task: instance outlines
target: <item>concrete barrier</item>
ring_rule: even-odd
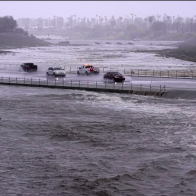
[[[18,83],[0,82],[1,85],[13,85],[22,86],[35,87],[50,88],[63,89],[80,90],[90,91],[99,92],[119,93],[133,94],[149,96],[155,96],[162,97],[165,93],[166,92],[148,91],[142,91],[136,90],[138,91],[123,89],[116,89],[98,88],[81,87],[71,86],[66,86],[50,85],[34,84]]]

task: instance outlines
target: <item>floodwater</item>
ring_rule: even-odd
[[[1,54],[0,57],[0,69],[19,70],[21,64],[25,62],[32,62],[38,65],[38,71],[46,71],[48,67],[53,66],[61,66],[65,67],[66,71],[70,71],[77,70],[77,68],[85,63],[89,63],[102,69],[112,69],[121,71],[125,70],[130,71],[131,69],[156,70],[195,70],[196,62],[184,61],[179,59],[171,58],[160,57],[153,53],[139,53],[135,51],[142,50],[160,50],[168,48],[176,48],[174,44],[177,42],[148,42],[143,41],[133,42],[133,45],[128,45],[129,42],[117,41],[111,41],[110,40],[111,44],[105,44],[106,42],[101,41],[98,45],[93,42],[95,41],[84,41],[71,41],[71,43],[76,44],[88,44],[83,46],[80,45],[76,46],[61,46],[39,47],[11,49],[8,50],[15,53]],[[122,43],[122,45],[118,45],[117,43]]]
[[[0,92],[0,174],[0,196],[7,196],[98,196],[196,196],[196,100],[191,100],[158,98],[128,94],[100,93],[74,90],[8,86],[0,85]],[[20,65],[25,62],[33,62],[37,64],[39,69],[43,71],[49,66],[56,65],[75,68],[84,63],[91,63],[102,68],[153,69],[194,69],[195,63],[169,58],[158,57],[154,54],[146,53],[134,53],[138,49],[159,49],[175,47],[170,45],[157,43],[145,43],[139,42],[132,45],[102,44],[98,46],[94,44],[87,46],[77,46],[63,47],[59,46],[9,49],[16,53],[0,54],[0,69],[18,70]]]
[[[0,155],[0,195],[5,196],[9,195],[48,196],[60,195],[71,196],[152,196],[158,195],[177,196],[196,195],[196,131],[195,100],[175,100],[133,95],[89,92],[83,91],[25,87],[1,86],[0,91],[0,146],[1,150]]]

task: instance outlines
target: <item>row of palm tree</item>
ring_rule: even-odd
[[[167,33],[173,32],[171,33],[179,32],[183,33],[188,32],[196,32],[196,15],[192,17],[188,17],[184,18],[180,16],[170,16],[165,14],[163,15],[154,15],[143,18],[139,17],[134,14],[130,14],[129,16],[127,15],[124,17],[120,16],[120,17],[111,16],[111,17],[97,15],[91,18],[83,17],[77,17],[76,15],[72,15],[65,19],[61,17],[54,16],[53,18],[49,18],[45,19],[41,18],[34,19],[28,18],[21,18],[17,20],[18,26],[24,28],[28,29],[35,28],[51,28],[59,30],[78,28],[104,28],[104,27],[116,29],[122,29],[120,30],[126,29],[137,28],[143,30],[149,29],[152,30],[159,30],[164,31]]]

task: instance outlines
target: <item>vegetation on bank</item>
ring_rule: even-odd
[[[181,43],[176,45],[177,47],[176,49],[172,49],[154,50],[138,50],[135,52],[143,52],[147,53],[147,52],[151,53],[155,53],[159,55],[160,56],[167,58],[171,57],[183,60],[189,61],[196,62],[196,38],[193,38],[186,41],[182,42]]]
[[[51,44],[43,40],[39,39],[34,36],[33,35],[29,36],[28,32],[24,30],[21,28],[17,28],[17,24],[16,20],[14,20],[12,16],[3,16],[5,17],[0,17],[0,48],[17,48],[24,47],[43,46],[47,46]]]
[[[160,54],[162,56],[168,57],[172,57],[180,59],[189,61],[196,62],[196,38],[192,38],[194,39],[190,39],[179,44],[177,49],[166,49],[158,52],[158,54]]]
[[[125,40],[129,41],[136,39],[147,41],[151,40],[152,41],[184,41],[191,38],[196,38],[196,33],[194,32],[183,32],[185,33],[180,32],[176,33],[170,32],[168,33],[157,30],[148,29],[146,30],[141,30],[130,25],[129,29],[125,29],[105,28],[96,27],[94,28],[77,28],[62,30],[49,29],[33,30],[28,30],[29,34],[38,35],[54,35],[66,37],[68,39],[73,39],[78,40],[76,39],[91,40]]]
[[[8,33],[0,33],[0,47],[1,49],[12,48],[30,47],[41,46],[48,46],[52,44],[43,40],[39,39],[34,36],[24,36],[26,35],[10,32]]]

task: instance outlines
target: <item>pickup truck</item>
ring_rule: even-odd
[[[37,71],[38,67],[39,66],[32,64],[34,63],[23,63],[21,66],[22,69],[27,72],[30,71]]]
[[[95,67],[90,64],[84,64],[84,65],[78,68],[77,73],[78,75],[83,74],[89,75],[90,74],[99,74],[100,72],[99,68]]]

